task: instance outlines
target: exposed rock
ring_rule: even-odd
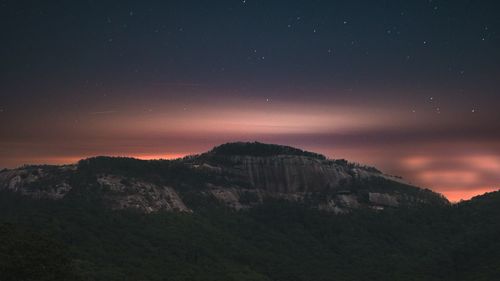
[[[330,161],[302,156],[279,155],[272,157],[236,156],[229,156],[225,158],[223,164],[200,165],[199,168],[204,168],[225,175],[227,178],[248,184],[248,188],[254,188],[268,191],[285,193],[306,192],[321,192],[339,186],[341,181],[349,181],[353,179],[348,170],[341,166],[335,165]]]
[[[171,187],[163,186],[159,186],[155,184],[119,176],[111,175],[101,175],[97,180],[105,192],[105,196],[111,203],[113,209],[122,209],[131,208],[140,210],[147,213],[156,212],[161,210],[185,212],[192,212],[192,210],[187,207],[175,190]]]
[[[336,204],[335,200],[331,199],[332,200],[328,200],[326,203],[322,203],[318,205],[318,209],[322,211],[331,212],[336,214],[340,214],[347,213],[348,211],[348,209],[344,208],[341,207]]]
[[[39,199],[43,198],[48,199],[62,199],[72,188],[69,183],[69,172],[74,171],[76,166],[72,165],[66,165],[64,166],[27,166],[22,168],[11,170],[7,170],[0,173],[0,190],[4,189],[23,194],[30,197]]]
[[[340,203],[340,205],[346,208],[354,209],[360,207],[360,203],[358,202],[358,198],[356,195],[352,194],[347,195],[345,194],[340,194],[342,195],[338,195],[334,198],[338,199],[336,201]]]
[[[245,209],[251,207],[247,204],[243,204],[241,201],[240,203],[240,198],[239,191],[234,188],[230,188],[214,187],[210,189],[210,193],[217,199],[228,206],[237,210]]]
[[[392,195],[388,194],[376,193],[371,193],[370,191],[369,196],[369,202],[375,205],[391,207],[395,207],[399,206],[399,203],[396,197]]]

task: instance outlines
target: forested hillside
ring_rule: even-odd
[[[496,280],[500,273],[500,202],[500,193],[492,193],[457,205],[391,209],[380,211],[360,210],[347,214],[335,215],[283,201],[269,202],[251,210],[237,211],[203,197],[190,199],[197,207],[193,214],[164,212],[146,214],[131,210],[112,211],[94,198],[82,196],[67,198],[56,203],[50,200],[34,200],[15,194],[3,192],[0,197],[0,213],[2,244],[0,248],[0,267],[2,280],[68,280],[66,276],[75,276],[72,280],[353,280]],[[39,260],[44,262],[41,270]]]

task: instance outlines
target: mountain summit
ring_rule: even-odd
[[[113,209],[135,209],[147,213],[161,211],[193,212],[200,204],[195,202],[210,202],[223,205],[237,210],[250,208],[272,201],[286,201],[333,213],[345,213],[355,209],[380,209],[414,206],[424,204],[448,204],[447,200],[442,196],[429,190],[416,187],[404,182],[399,178],[384,174],[375,168],[352,163],[345,160],[331,160],[322,155],[287,146],[254,142],[237,142],[220,145],[205,153],[174,160],[140,160],[131,158],[111,157],[97,157],[81,160],[76,165],[53,166],[28,166],[11,170],[6,170],[0,173],[0,190],[8,190],[35,198],[44,198],[60,200],[68,196],[87,196],[91,194]]]
[[[283,155],[298,156],[304,156],[324,160],[327,158],[320,154],[315,153],[306,151],[296,148],[288,146],[272,144],[268,144],[257,142],[235,142],[231,143],[228,143],[217,146],[211,150],[208,154],[220,155],[229,156],[234,156],[236,155],[245,156],[266,157]]]

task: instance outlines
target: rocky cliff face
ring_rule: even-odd
[[[223,164],[212,166],[200,166],[200,168],[204,168],[223,175],[229,178],[238,180],[247,184],[250,188],[273,192],[284,193],[322,192],[339,186],[341,181],[350,181],[352,177],[346,168],[338,165],[335,165],[328,161],[304,156],[280,155],[269,157],[261,157],[238,155],[225,157]]]
[[[113,209],[125,209],[132,208],[147,213],[155,212],[163,210],[169,211],[188,212],[193,212],[184,203],[177,192],[171,187],[158,185],[150,182],[113,175],[100,175],[97,179],[100,188],[104,190],[104,197]]]
[[[171,187],[158,185],[147,181],[127,177],[119,175],[114,175],[96,174],[95,178],[97,186],[102,192],[102,196],[112,209],[135,209],[147,213],[163,210],[185,212],[192,212],[184,204],[175,190]],[[62,199],[71,192],[74,187],[72,181],[72,177],[79,174],[78,165],[66,165],[64,166],[28,166],[12,170],[7,170],[0,173],[0,190],[16,192],[35,199],[45,199],[58,200]]]
[[[63,166],[28,166],[12,170],[5,170],[0,173],[0,190],[6,190],[20,193],[33,198],[56,199],[61,199],[73,188],[69,185],[68,176],[77,169],[76,165],[65,165]]]
[[[172,161],[144,161],[127,158],[99,158],[82,161],[77,165],[57,166],[31,166],[0,172],[0,189],[16,192],[34,198],[59,200],[70,194],[91,186],[100,192],[100,196],[113,209],[133,208],[146,213],[164,210],[168,211],[191,212],[195,206],[189,206],[183,201],[184,194],[193,193],[213,199],[231,208],[240,210],[250,208],[272,200],[284,200],[335,213],[344,213],[354,209],[363,208],[380,209],[419,204],[446,204],[447,200],[435,193],[405,184],[399,179],[385,175],[374,168],[359,166],[343,160],[329,160],[321,155],[289,147],[256,143],[236,143],[223,145],[203,154]]]

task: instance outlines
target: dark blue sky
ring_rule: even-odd
[[[214,84],[216,88],[263,90],[296,87],[310,89],[373,89],[438,89],[448,96],[464,91],[498,100],[495,86],[500,59],[498,30],[500,26],[499,5],[494,1],[247,1],[3,1],[1,5],[2,40],[1,51],[3,82],[15,91],[23,81],[29,80],[34,87],[51,81],[76,88],[86,82],[124,87],[145,83],[193,83]],[[287,98],[291,93],[283,93]]]

